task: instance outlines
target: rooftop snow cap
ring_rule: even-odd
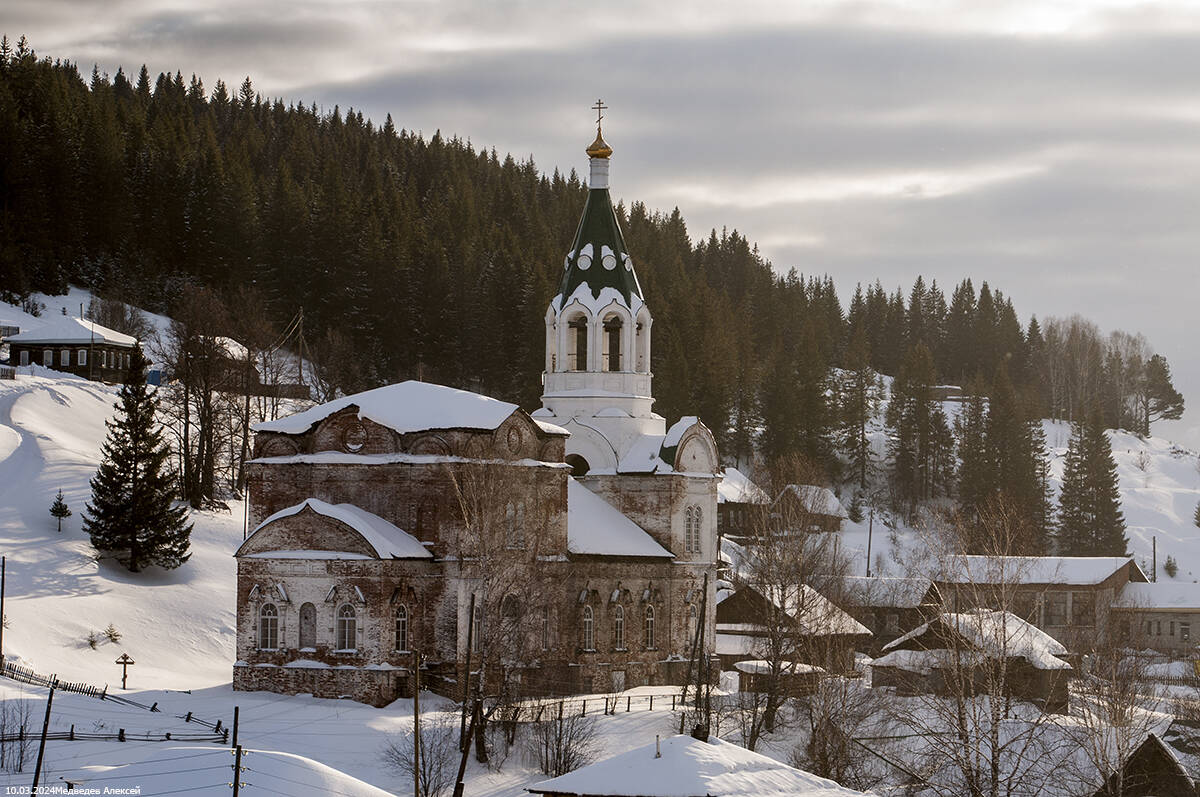
[[[603,288],[611,287],[621,294],[627,306],[632,308],[634,296],[642,298],[641,289],[613,208],[608,188],[609,159],[613,150],[601,138],[599,119],[597,125],[597,139],[587,150],[590,160],[589,192],[573,244],[564,261],[564,273],[559,292],[559,310],[567,303],[580,285],[587,285],[593,297],[598,298]]]

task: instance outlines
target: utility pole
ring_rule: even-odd
[[[1151,582],[1157,582],[1157,540],[1156,536],[1152,536],[1152,567]]]
[[[90,327],[91,332],[88,355],[88,376],[89,382],[92,378],[93,374],[94,348],[94,325]],[[80,317],[82,321],[84,318],[83,304],[81,301],[80,310]]]
[[[453,797],[463,797],[464,787],[464,778],[467,761],[469,746],[466,746],[462,751],[458,773],[454,790]],[[467,730],[468,738],[473,735],[477,720],[480,716],[481,708],[481,701],[477,700],[474,705],[469,726]]]
[[[298,321],[297,350],[298,382],[304,385],[303,372],[303,351],[304,347],[303,328],[303,306],[300,306]]]
[[[232,737],[232,747],[236,749],[238,746],[239,716],[239,706],[234,706]]]
[[[241,745],[235,748],[235,762],[233,766],[234,774],[232,784],[232,789],[233,797],[238,797],[239,793],[241,771],[242,771],[241,763],[243,752]]]
[[[57,681],[55,678],[51,684],[46,709],[43,726],[40,739],[31,794],[37,794],[43,760],[49,721],[50,719],[53,697]]]
[[[413,703],[414,723],[413,744],[414,748],[413,753],[414,797],[420,797],[420,756],[421,752],[419,696],[420,688],[420,677],[421,655],[419,649],[414,649],[413,655],[414,659],[413,682]]]
[[[460,730],[460,751],[465,751],[469,746],[469,736],[467,732],[467,708],[470,692],[469,685],[471,670],[471,654],[473,646],[473,638],[474,630],[473,625],[475,609],[476,594],[472,593],[470,601],[468,617],[468,628],[466,652],[466,663],[463,681],[463,703]]]
[[[873,531],[874,506],[872,506],[870,510],[869,519],[869,526],[868,541],[866,557],[866,575],[868,579],[871,575],[871,554]]]
[[[6,556],[0,556],[0,672],[2,672],[4,664],[3,646],[4,608],[5,579],[6,571]]]

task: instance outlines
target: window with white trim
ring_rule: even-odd
[[[594,620],[593,611],[590,606],[585,606],[582,611],[582,620],[581,624],[582,636],[582,646],[584,650],[594,650]]]
[[[615,649],[620,650],[625,649],[625,628],[624,609],[619,605],[615,607],[613,614],[613,644]]]
[[[278,648],[278,609],[274,604],[266,603],[259,610],[259,621],[258,648],[265,650],[274,650]]]
[[[397,607],[395,615],[395,649],[398,651],[409,651],[409,620],[407,607],[402,604]]]
[[[357,645],[357,631],[356,614],[353,606],[346,604],[338,609],[336,621],[336,649],[344,651],[355,650]]]
[[[653,605],[647,605],[644,620],[644,632],[643,637],[644,647],[648,649],[655,649],[655,611]]]

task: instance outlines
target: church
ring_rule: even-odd
[[[410,694],[417,666],[421,686],[460,700],[467,689],[502,698],[618,691],[638,685],[681,684],[695,678],[697,660],[711,656],[714,627],[718,454],[712,433],[694,416],[670,424],[653,410],[650,312],[611,203],[608,179],[612,150],[603,140],[599,124],[589,154],[589,190],[578,229],[564,260],[560,287],[545,314],[546,350],[542,407],[530,413],[508,402],[442,386],[408,381],[341,398],[256,427],[253,461],[248,464],[248,535],[237,552],[237,652],[233,688],[344,697],[379,706]]]

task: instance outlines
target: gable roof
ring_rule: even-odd
[[[947,558],[936,581],[953,584],[993,584],[997,583],[1034,584],[1092,585],[1101,583],[1127,564],[1131,565],[1129,581],[1149,581],[1131,557],[1012,556],[957,555]]]
[[[281,510],[271,515],[258,525],[242,544],[234,555],[238,556],[257,534],[276,521],[299,514],[306,509],[344,524],[359,534],[381,559],[393,558],[398,559],[433,558],[432,554],[415,538],[381,517],[348,503],[333,504],[314,498],[308,498],[304,502]],[[302,558],[292,555],[279,558]],[[284,553],[298,554],[303,552],[289,551]],[[252,554],[249,556],[261,556],[264,554]],[[331,555],[327,558],[339,558]]]
[[[726,614],[737,611],[736,602],[730,603],[742,595],[741,600],[761,601],[781,610],[796,623],[798,630],[803,634],[811,636],[844,635],[872,635],[871,631],[808,584],[803,584],[798,587],[789,586],[785,588],[768,589],[769,596],[753,586],[744,586],[717,604],[718,631],[740,631],[752,634],[763,628],[756,624],[728,623],[721,620],[722,608]]]
[[[434,429],[464,429],[494,430],[520,409],[516,405],[475,393],[434,384],[411,380],[381,387],[336,399],[289,416],[255,425],[254,431],[302,434],[328,417],[349,407],[357,407],[359,419],[366,418],[401,434]],[[539,423],[539,427],[550,434],[567,434],[552,424]]]
[[[786,765],[766,756],[714,737],[705,742],[689,736],[677,735],[586,766],[562,776],[534,784],[527,791],[540,794],[670,797],[847,797],[864,794],[844,787],[835,782]]]
[[[841,597],[847,605],[862,607],[914,608],[923,605],[931,589],[937,591],[928,578],[917,578],[846,576],[837,580],[841,590]]]
[[[722,479],[718,484],[718,503],[743,503],[766,504],[770,503],[770,496],[738,469],[733,467],[726,467],[723,472]]]
[[[567,548],[570,553],[581,555],[674,558],[673,554],[657,543],[648,533],[613,506],[572,477],[568,477],[568,487]]]
[[[804,485],[788,484],[781,492],[778,500],[789,494],[796,496],[807,511],[816,514],[827,515],[845,519],[849,516],[834,492],[827,488],[814,485]]]
[[[138,341],[135,337],[116,331],[87,320],[71,316],[61,316],[33,329],[6,338],[6,342],[29,344],[69,344],[104,343],[110,345],[129,347],[137,345]]]
[[[1070,665],[1056,657],[1068,654],[1066,648],[1047,633],[1010,612],[995,610],[980,610],[960,613],[944,613],[882,647],[884,651],[910,649],[932,630],[940,632],[939,636],[944,637],[947,630],[954,632],[975,649],[991,657],[1023,658],[1032,666],[1039,669],[1070,669]],[[875,661],[880,666],[887,666],[887,656]],[[936,648],[923,645],[927,649],[940,649],[945,646],[939,644]]]

